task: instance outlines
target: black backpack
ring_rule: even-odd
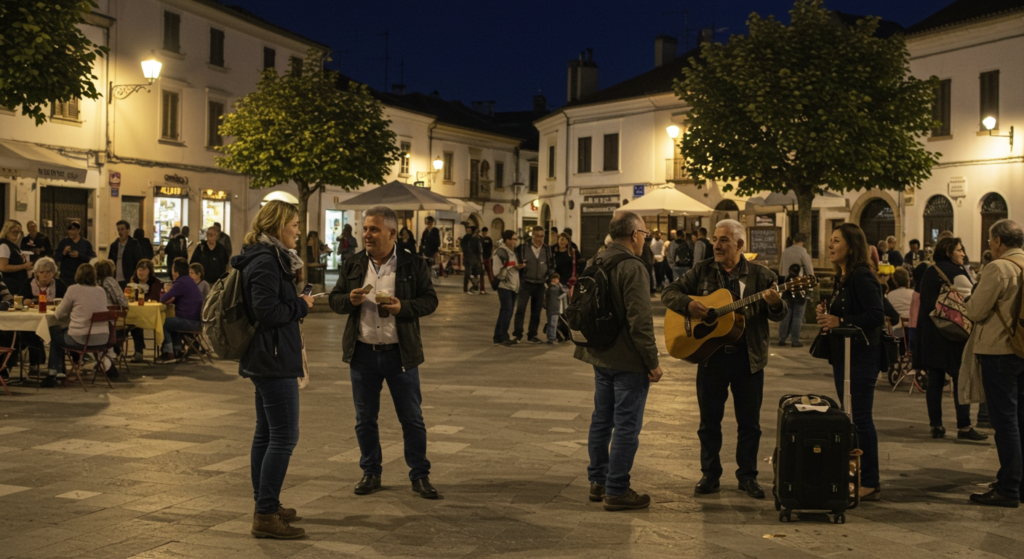
[[[674,260],[673,265],[677,267],[692,267],[693,263],[693,250],[685,240],[680,241],[674,241],[677,246],[674,255]]]
[[[622,261],[637,257],[630,254],[618,254],[605,260],[599,257],[580,274],[573,288],[572,298],[564,314],[564,318],[569,327],[572,341],[576,346],[591,348],[606,348],[614,343],[621,329],[622,318],[615,316],[611,294],[612,285],[610,279],[611,270]]]

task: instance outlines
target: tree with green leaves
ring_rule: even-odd
[[[254,189],[269,188],[292,181],[298,186],[299,216],[306,216],[310,196],[330,185],[350,191],[368,183],[382,183],[399,157],[396,135],[389,127],[390,121],[384,117],[382,104],[372,97],[367,86],[350,81],[344,89],[338,87],[339,74],[323,68],[324,57],[321,51],[311,48],[301,69],[280,77],[274,69],[265,70],[256,90],[235,103],[235,112],[223,116],[219,134],[235,140],[216,149],[225,155],[216,159],[218,166],[251,176],[250,187]],[[305,219],[300,219],[302,239],[306,237]]]
[[[683,79],[675,81],[675,93],[692,108],[687,115],[688,128],[679,146],[690,174],[696,178],[737,182],[736,193],[746,197],[761,191],[785,193],[792,188],[798,200],[799,231],[811,234],[813,198],[827,190],[842,192],[864,189],[903,190],[908,186],[919,187],[941,155],[926,150],[919,139],[933,128],[932,105],[937,79],[919,80],[909,75],[909,55],[902,35],[877,38],[878,18],[868,17],[848,26],[822,6],[822,0],[797,0],[791,14],[789,27],[770,17],[762,19],[755,12],[748,20],[749,36],[732,36],[727,44],[707,43],[701,49],[701,61],[691,59]]]
[[[108,53],[107,47],[97,45],[86,38],[79,27],[97,3],[93,0],[10,1],[0,2],[0,101],[0,107],[16,110],[20,107],[23,115],[33,117],[37,126],[46,122],[45,106],[53,102],[68,102],[74,99],[97,99],[100,95],[93,80],[98,79],[92,72],[96,59]]]

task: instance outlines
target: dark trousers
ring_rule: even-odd
[[[464,291],[469,291],[471,286],[473,276],[475,276],[479,282],[479,292],[485,292],[484,281],[481,262],[478,260],[466,260],[464,263],[464,270],[463,274],[464,280]]]
[[[958,429],[965,429],[971,426],[970,413],[970,404],[960,404],[958,387],[959,365],[959,358],[956,363],[950,363],[948,370],[936,369],[929,369],[927,373],[928,380],[926,396],[930,427],[943,426],[942,411],[942,402],[944,395],[945,376],[949,375],[952,380],[954,405]]]
[[[1024,476],[1022,476],[1022,448],[1024,448],[1024,388],[1024,360],[1014,354],[1002,355],[979,355],[978,358],[982,368],[982,381],[988,406],[989,420],[995,432],[994,439],[1000,464],[997,476],[996,491],[1004,498],[1018,499],[1024,494]]]
[[[741,350],[731,354],[725,354],[722,348],[712,358],[698,366],[696,382],[697,397],[700,415],[698,434],[701,445],[701,470],[706,477],[719,479],[723,472],[720,456],[722,445],[722,422],[730,388],[732,393],[737,424],[736,475],[738,480],[756,479],[758,472],[757,458],[761,433],[759,418],[763,395],[764,375],[763,369],[751,374],[747,351]]]
[[[861,482],[864,487],[873,488],[880,488],[877,433],[873,420],[873,398],[878,375],[879,353],[880,349],[877,345],[857,348],[852,352],[851,373],[852,418],[858,433],[859,446],[863,453],[861,460]],[[844,403],[844,381],[845,377],[843,352],[841,348],[833,358],[833,375],[840,403]]]
[[[515,291],[498,287],[497,291],[499,298],[499,302],[500,306],[493,338],[494,343],[500,343],[509,340],[509,336],[508,331],[513,317],[517,294]]]
[[[666,267],[663,262],[658,262],[656,261],[654,265],[655,282],[656,288],[661,288],[663,284],[665,279]]]
[[[804,318],[804,313],[806,305],[806,299],[802,299],[798,302],[794,300],[788,301],[789,308],[788,313],[779,324],[779,336],[780,344],[784,344],[788,336],[791,338],[792,343],[798,343]]]
[[[606,495],[617,496],[624,495],[630,487],[630,472],[639,444],[639,438],[650,381],[647,375],[637,373],[620,371],[595,366],[595,405],[588,437],[588,448],[590,459],[588,470],[588,480],[606,486]]]
[[[522,338],[524,322],[528,303],[529,303],[531,313],[528,332],[528,338],[537,337],[545,296],[545,284],[522,281],[518,293],[515,315],[513,337]]]
[[[133,340],[134,348],[134,353],[142,353],[145,349],[144,333],[143,329],[139,328],[134,328],[129,332]]]
[[[252,377],[255,388],[256,427],[251,448],[251,475],[256,511],[260,514],[275,514],[280,506],[279,497],[292,453],[299,439],[299,403],[298,384],[296,378],[274,378]]]
[[[399,349],[380,352],[374,350],[371,346],[358,341],[350,365],[350,371],[356,415],[356,434],[361,453],[360,466],[364,473],[378,475],[382,474],[382,454],[377,423],[380,406],[380,396],[384,380],[387,383],[403,433],[405,461],[410,469],[409,478],[413,481],[429,476],[430,464],[426,456],[427,436],[421,409],[422,400],[417,367],[403,370]]]
[[[172,353],[182,351],[181,338],[179,332],[193,332],[202,330],[202,323],[197,320],[193,320],[177,317],[169,317],[165,319],[163,327],[164,336],[163,349],[163,353]]]

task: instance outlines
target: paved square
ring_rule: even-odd
[[[302,391],[301,439],[293,457],[281,500],[299,509],[308,538],[291,542],[256,540],[248,534],[253,509],[248,454],[254,423],[251,383],[237,376],[235,363],[219,361],[214,365],[131,366],[131,382],[102,387],[37,390],[31,386],[14,386],[15,398],[0,397],[0,557],[178,558],[183,557],[486,557],[525,558],[711,557],[732,558],[878,557],[907,559],[942,557],[1022,557],[1024,511],[971,506],[966,497],[994,479],[997,463],[994,445],[929,438],[924,394],[893,391],[881,380],[874,409],[880,440],[883,500],[850,510],[846,525],[829,525],[823,515],[803,515],[800,522],[780,524],[771,500],[753,500],[740,493],[727,472],[721,493],[696,498],[692,489],[699,476],[698,412],[694,390],[695,367],[664,356],[665,378],[651,389],[632,484],[654,500],[650,510],[610,514],[587,499],[587,435],[592,407],[592,370],[571,358],[572,347],[526,344],[509,349],[490,344],[498,298],[462,296],[458,277],[439,287],[440,312],[422,321],[427,361],[420,369],[433,482],[445,498],[427,502],[411,492],[403,456],[401,432],[385,386],[381,411],[385,491],[358,497],[351,490],[360,476],[348,369],[341,361],[344,320],[330,313],[313,313],[304,325],[311,365],[311,386]],[[785,393],[834,393],[830,372],[803,349],[774,347],[765,383],[760,456],[765,461],[773,449],[777,399]],[[735,441],[735,421],[726,413],[723,459],[729,471]],[[764,461],[759,481],[770,489],[771,467]],[[944,402],[947,423],[954,424],[951,398]]]

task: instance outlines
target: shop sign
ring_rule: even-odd
[[[164,180],[169,183],[179,185],[189,185],[189,180],[187,176],[182,176],[175,174],[171,175],[164,175]]]
[[[203,190],[203,199],[208,200],[228,200],[228,194],[224,191],[216,191],[211,189]]]
[[[598,214],[613,213],[620,208],[617,204],[605,204],[603,205],[585,205],[581,206],[581,214]]]
[[[174,197],[187,198],[189,195],[189,188],[187,187],[163,185],[154,187],[154,197]]]
[[[581,192],[586,195],[613,195],[618,196],[620,192],[618,187],[600,187],[596,188],[582,188]]]
[[[108,176],[108,183],[110,187],[111,193],[111,197],[119,197],[119,189],[121,181],[121,172],[111,171]]]
[[[73,182],[85,182],[84,176],[80,170],[69,170],[53,168],[37,167],[37,177]]]
[[[493,209],[494,214],[499,215],[503,214],[505,210],[503,206],[499,204],[495,204],[494,208]]]
[[[967,182],[966,177],[950,177],[948,185],[948,193],[951,198],[962,198],[967,196]]]
[[[915,205],[915,198],[916,190],[914,186],[909,186],[905,188],[904,197],[904,205],[907,207],[911,207]]]
[[[0,167],[0,176],[17,177],[22,175],[23,171],[19,169],[15,169],[4,167]]]
[[[583,202],[586,204],[619,204],[619,198],[618,194],[613,196],[584,196]]]

